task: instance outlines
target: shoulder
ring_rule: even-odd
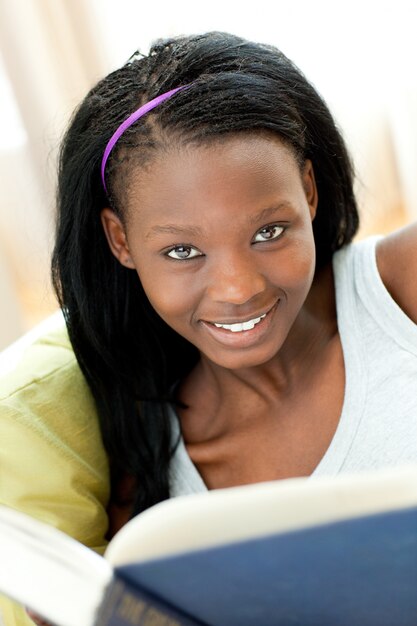
[[[87,384],[80,370],[71,346],[65,326],[61,326],[40,336],[18,353],[17,361],[10,370],[0,376],[0,413],[3,417],[9,410],[19,415],[20,420],[27,420],[33,428],[46,428],[70,435],[72,430],[78,433],[88,424],[95,424],[97,420],[95,405]],[[63,418],[70,415],[68,421]]]
[[[417,222],[399,230],[381,239],[378,244],[376,254],[378,268],[382,281],[392,297],[400,307],[413,321],[417,324],[417,290],[416,286],[417,266]]]
[[[45,332],[27,341],[25,336],[0,354],[0,402],[13,395],[44,382],[54,384],[54,374],[61,378],[67,366],[76,366],[75,356],[72,350],[65,324]]]
[[[10,372],[0,375],[0,468],[0,503],[16,508],[59,528],[87,545],[102,551],[105,542],[104,537],[107,527],[106,507],[109,493],[108,463],[101,438],[96,408],[87,384],[79,368],[70,344],[65,327],[61,327],[42,336],[26,347]]]

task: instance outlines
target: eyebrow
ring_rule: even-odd
[[[181,226],[173,224],[166,224],[164,225],[156,225],[150,228],[150,229],[144,238],[149,239],[161,234],[184,235],[191,237],[202,236],[203,234],[203,230],[196,226],[189,225],[185,226]],[[267,220],[271,217],[276,215],[281,209],[290,207],[289,203],[282,203],[265,208],[253,216],[249,217],[249,224],[255,224]]]
[[[156,225],[152,227],[146,235],[145,239],[149,239],[160,234],[188,235],[192,237],[197,236],[201,236],[203,232],[199,227],[190,226],[186,226],[182,227],[177,225],[169,224],[163,225]]]
[[[278,212],[285,208],[291,208],[290,204],[286,202],[283,202],[276,205],[271,206],[261,210],[261,211],[253,216],[249,219],[249,223],[254,224],[261,222],[275,216]]]

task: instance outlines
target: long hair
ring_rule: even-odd
[[[52,263],[53,283],[64,313],[75,354],[96,402],[104,444],[109,455],[113,479],[127,473],[137,479],[134,514],[169,496],[169,464],[174,448],[167,405],[173,386],[198,362],[197,350],[165,324],[151,307],[135,272],[122,266],[111,254],[100,221],[100,211],[110,205],[123,220],[130,173],[133,167],[142,166],[162,147],[176,143],[205,142],[233,133],[274,133],[290,148],[300,164],[307,158],[313,163],[318,191],[319,203],[313,226],[318,268],[329,262],[334,252],[352,240],[358,225],[358,213],[352,186],[352,167],[342,138],[325,103],[296,66],[274,47],[250,42],[229,34],[217,32],[156,42],[148,56],[134,55],[128,63],[99,82],[86,97],[74,115],[63,142],[60,154],[57,202],[58,206],[56,241]],[[109,159],[106,170],[107,196],[101,183],[100,164],[106,144],[118,126],[143,103],[171,89],[189,84],[128,129],[118,142]]]

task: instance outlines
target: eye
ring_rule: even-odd
[[[279,238],[283,233],[285,229],[284,227],[277,224],[273,224],[264,227],[256,233],[253,241],[257,243],[258,242],[264,242],[274,240]]]
[[[171,258],[177,260],[186,260],[198,257],[203,256],[201,252],[195,248],[191,246],[183,245],[178,245],[173,247],[164,254]]]

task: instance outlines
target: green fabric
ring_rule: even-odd
[[[108,521],[106,510],[109,497],[109,471],[107,459],[101,439],[96,409],[91,394],[74,357],[65,327],[44,336],[27,348],[17,367],[0,380],[0,503],[15,508],[56,527],[100,553],[105,550]],[[4,599],[0,599],[0,612],[5,626],[22,626],[33,623],[23,612]]]

